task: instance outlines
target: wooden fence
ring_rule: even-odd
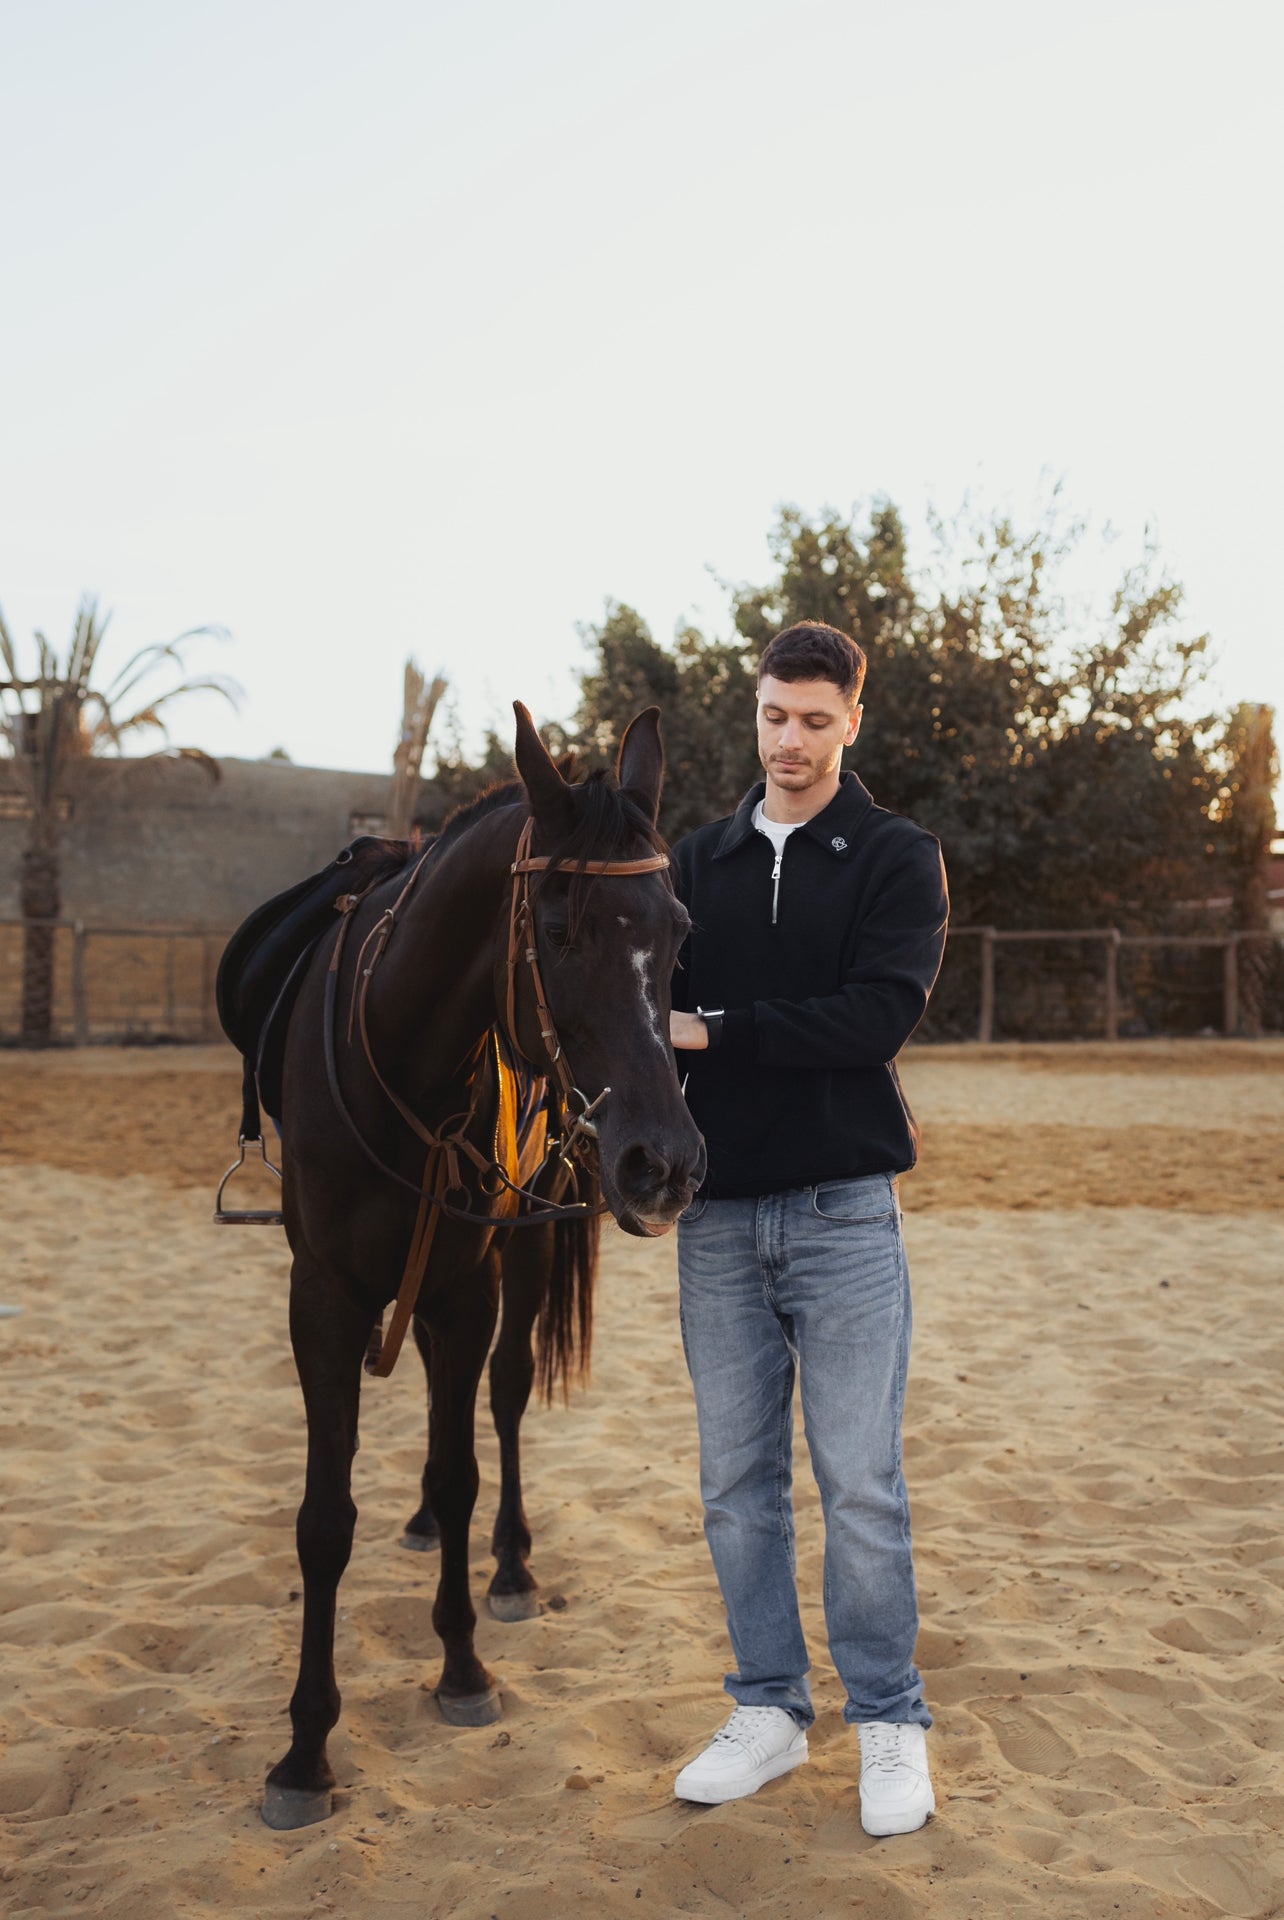
[[[1268,1026],[1284,1026],[1284,948],[1267,933],[1125,935],[1115,928],[1006,930],[989,926],[951,929],[944,971],[920,1038],[1119,1039],[1121,1034],[1214,1031],[1234,1036],[1244,1029],[1243,957],[1253,942],[1269,965],[1272,981]],[[221,929],[103,926],[62,920],[45,923],[53,933],[55,982],[54,1035],[58,1043],[208,1041],[220,1038],[213,993],[218,960],[229,933]],[[1121,960],[1166,952],[1199,956],[1198,984],[1184,989],[1195,1010],[1183,1020],[1173,986],[1150,987],[1148,999],[1133,975],[1121,985]],[[20,1023],[23,922],[0,919],[0,1042],[17,1039]],[[1099,958],[1076,960],[1072,944],[1099,949]],[[1057,960],[1036,950],[1039,942],[1063,951]],[[1013,956],[1006,966],[999,964],[1000,948]],[[1024,966],[1012,964],[1024,950]]]
[[[229,934],[223,930],[94,925],[63,920],[41,923],[51,928],[54,941],[54,1037],[59,1043],[205,1041],[220,1038],[214,991],[218,961]],[[0,919],[0,1039],[15,1040],[20,1029],[23,921]]]
[[[1179,934],[1125,935],[1115,928],[1006,930],[989,927],[950,929],[949,941],[976,939],[980,944],[976,1039],[983,1044],[994,1040],[996,1028],[996,953],[1000,943],[1069,942],[1101,943],[1102,1037],[1112,1042],[1119,1039],[1121,1005],[1119,967],[1122,950],[1221,950],[1221,1032],[1231,1037],[1241,1031],[1241,951],[1250,942],[1275,944],[1273,934],[1241,931],[1218,934]]]

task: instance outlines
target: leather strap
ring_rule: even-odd
[[[367,1349],[366,1370],[379,1377],[387,1377],[393,1369],[415,1310],[442,1209],[447,1177],[445,1153],[439,1152],[429,1156],[409,1251],[388,1329],[377,1352]]]
[[[261,1141],[262,1135],[261,1116],[254,1059],[247,1053],[243,1060],[242,1099],[242,1113],[239,1138],[241,1143]]]
[[[665,869],[671,864],[667,855],[657,854],[629,861],[600,861],[594,860],[553,862],[549,856],[529,856],[515,860],[510,869],[514,873],[554,870],[561,872],[626,877]],[[529,840],[531,822],[528,822],[523,836]]]

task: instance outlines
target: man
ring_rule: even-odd
[[[725,1604],[736,1667],[724,1684],[738,1706],[708,1748],[677,1775],[678,1797],[714,1803],[744,1796],[805,1761],[812,1708],[796,1594],[791,1455],[794,1372],[800,1371],[806,1433],[825,1518],[824,1601],[830,1652],[846,1691],[845,1719],[859,1730],[861,1823],[873,1835],[915,1831],[935,1809],[924,1740],[931,1718],[913,1656],[918,1616],[900,1435],[911,1317],[895,1177],[915,1164],[918,1137],[893,1064],[924,1011],[943,953],[948,901],[938,841],[906,819],[880,808],[840,759],[859,734],[865,655],[845,633],[804,623],[773,638],[760,660],[756,735],[765,778],[730,817],[696,830],[674,848],[675,885],[694,922],[674,980],[671,1036],[708,1152],[708,1180],[678,1225],[683,1340],[697,1404],[705,1530]]]

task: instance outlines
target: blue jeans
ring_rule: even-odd
[[[725,1688],[739,1704],[783,1706],[805,1727],[814,1719],[796,1589],[792,1470],[793,1394],[799,1373],[806,1437],[825,1515],[824,1606],[831,1656],[846,1691],[845,1720],[932,1723],[913,1656],[918,1623],[908,1500],[901,1461],[901,1426],[911,1328],[910,1298],[895,1179],[882,1173],[747,1199],[697,1199],[678,1222],[681,1328],[697,1406],[705,1530],[726,1609],[736,1669]]]

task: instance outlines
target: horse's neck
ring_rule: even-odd
[[[370,982],[369,1013],[371,1029],[401,1083],[426,1088],[451,1081],[460,1064],[496,1018],[494,990],[495,947],[509,895],[510,869],[524,813],[508,809],[484,817],[430,859],[407,899]]]

